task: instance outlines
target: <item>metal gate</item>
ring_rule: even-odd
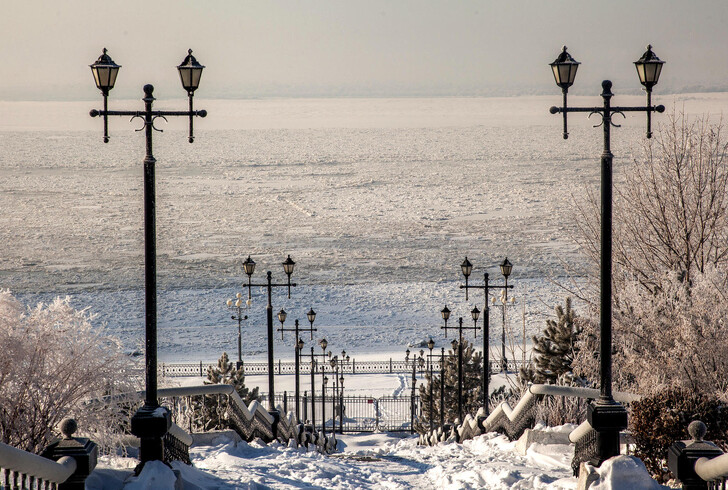
[[[367,396],[345,396],[339,399],[326,398],[326,429],[341,432],[412,431],[412,424],[420,415],[421,411],[419,395],[414,398],[410,396],[387,396],[378,398]],[[302,405],[302,418],[309,421],[311,417],[311,396],[304,396],[305,409]],[[316,395],[315,404],[315,427],[321,427],[321,398]]]

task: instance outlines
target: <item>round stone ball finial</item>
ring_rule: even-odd
[[[696,420],[690,423],[688,427],[688,432],[693,441],[702,441],[707,432],[707,427],[702,421]]]
[[[60,430],[63,435],[65,439],[72,439],[74,434],[77,430],[78,426],[76,420],[72,418],[66,418],[61,421],[60,426]]]

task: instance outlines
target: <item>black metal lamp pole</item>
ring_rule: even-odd
[[[434,430],[433,429],[433,376],[433,351],[435,344],[434,340],[430,338],[427,344],[429,351],[428,361],[429,375],[429,419],[430,431]],[[442,385],[443,380],[441,380]]]
[[[550,107],[551,114],[564,113],[564,139],[568,138],[566,118],[568,112],[584,112],[601,115],[602,119],[604,146],[601,158],[601,247],[600,306],[600,367],[601,387],[599,400],[588,407],[588,420],[597,433],[598,454],[589,462],[598,466],[604,461],[619,454],[619,432],[627,427],[627,413],[623,406],[613,399],[612,390],[612,181],[612,170],[613,156],[610,146],[610,126],[620,127],[612,122],[612,116],[617,113],[625,117],[624,112],[647,112],[647,138],[651,138],[651,112],[664,112],[664,105],[651,106],[651,91],[653,86],[657,84],[663,63],[652,51],[652,47],[648,45],[647,50],[635,64],[641,81],[647,92],[647,107],[611,107],[612,83],[609,79],[602,82],[603,107],[566,107],[566,91],[573,82],[579,64],[567,52],[565,47],[560,55],[551,65],[557,85],[563,89],[564,97],[564,107]]]
[[[325,374],[325,363],[321,363],[322,385],[322,431],[325,440],[326,432],[326,418],[325,414],[326,394],[326,387],[328,382],[328,378]]]
[[[299,319],[294,320],[295,328],[291,329],[287,329],[283,327],[283,323],[286,317],[284,310],[281,310],[278,315],[281,322],[281,328],[277,329],[282,333],[288,331],[295,332],[295,405],[296,409],[295,411],[297,419],[300,422],[300,368],[300,352],[303,347],[303,342],[300,338],[300,332],[310,332],[312,338],[313,336],[313,332],[318,330],[313,327],[313,322],[316,314],[312,309],[307,313],[311,325],[309,329],[299,329]],[[281,318],[281,313],[284,313],[282,320]]]
[[[255,263],[249,255],[243,264],[244,270],[248,278],[248,283],[242,286],[248,288],[250,300],[252,287],[266,287],[267,293],[267,304],[266,308],[267,330],[268,362],[268,411],[275,411],[274,363],[273,315],[272,298],[272,289],[275,287],[288,287],[288,296],[290,299],[290,288],[298,285],[295,283],[291,283],[291,275],[293,272],[295,264],[289,255],[286,261],[282,264],[288,279],[287,283],[279,284],[272,283],[272,272],[267,270],[267,282],[259,284],[251,283],[251,277],[255,269]]]
[[[468,327],[463,326],[463,319],[461,316],[458,323],[459,342],[457,342],[458,354],[458,408],[459,418],[462,423],[463,419],[463,373],[462,334],[463,330],[474,330],[475,334],[477,335],[478,326]],[[449,318],[450,312],[446,305],[445,307],[441,312],[442,316],[445,321],[445,326],[441,327],[447,335],[447,321]],[[455,347],[455,341],[453,341],[453,350]]]
[[[414,427],[415,413],[415,399],[416,377],[416,363],[413,359],[412,366],[412,382],[411,405],[411,433],[414,433],[415,429]]]
[[[243,307],[242,294],[237,292],[235,301],[228,299],[226,303],[227,307],[235,313],[230,318],[234,320],[237,320],[238,326],[237,349],[238,347],[238,360],[236,366],[237,370],[241,368],[243,363],[242,360],[242,345],[241,326],[241,322],[248,319],[248,316],[242,314]]]
[[[483,326],[483,372],[482,389],[483,405],[486,415],[489,414],[489,382],[490,372],[489,349],[489,293],[490,289],[504,289],[513,288],[513,285],[507,285],[507,275],[505,285],[489,285],[489,273],[484,273],[484,281],[483,285],[469,285],[468,279],[473,267],[466,256],[464,261],[461,265],[462,272],[465,278],[465,285],[460,285],[460,289],[465,289],[467,302],[468,298],[468,289],[482,289],[484,293]],[[505,339],[503,336],[503,351],[505,348]],[[506,352],[503,352],[504,357]]]
[[[188,55],[178,67],[183,87],[188,93],[190,104],[190,111],[152,111],[154,87],[150,84],[143,86],[144,96],[144,111],[108,111],[107,99],[109,92],[114,86],[120,66],[113,62],[104,49],[102,54],[91,67],[95,82],[104,96],[104,109],[100,111],[94,109],[89,112],[91,117],[104,116],[104,142],[108,143],[108,116],[129,116],[142,119],[144,125],[146,144],[146,153],[144,162],[145,284],[145,321],[146,393],[144,406],[138,410],[131,420],[131,432],[141,439],[140,454],[141,465],[152,460],[162,460],[164,452],[162,438],[171,425],[169,410],[159,406],[157,394],[157,305],[156,284],[155,167],[156,160],[153,155],[153,130],[162,131],[154,127],[154,121],[158,118],[177,116],[189,117],[190,123],[189,142],[193,141],[191,120],[196,116],[205,117],[208,113],[204,110],[192,111],[192,94],[198,88],[203,66],[196,62],[189,49]]]
[[[343,435],[343,429],[344,407],[344,382],[343,367],[339,379],[339,387],[340,389],[339,394],[340,424],[340,428],[339,432]]]

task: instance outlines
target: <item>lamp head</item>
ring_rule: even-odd
[[[192,50],[188,49],[188,54],[184,59],[181,64],[177,66],[183,88],[191,95],[199,86],[201,76],[202,72],[205,67],[199,63],[192,54]]]
[[[652,50],[652,46],[647,44],[647,51],[635,62],[634,62],[640,79],[640,83],[649,91],[651,91],[652,87],[658,83],[661,72],[662,66],[665,62],[659,59]]]
[[[295,263],[291,258],[289,254],[287,258],[282,264],[284,269],[285,273],[290,277],[294,270]]]
[[[446,304],[445,306],[441,311],[442,318],[446,321],[449,319],[451,312],[447,307]]]
[[[473,267],[471,262],[469,261],[467,257],[465,257],[465,259],[461,265],[462,272],[465,277],[467,278],[471,274],[472,270]]]
[[[501,272],[505,278],[508,278],[512,271],[512,264],[508,261],[507,256],[502,263],[500,265]]]
[[[565,92],[574,82],[577,70],[580,63],[573,59],[567,51],[567,47],[563,46],[561,52],[554,62],[550,63],[557,86],[561,87]]]
[[[255,263],[252,259],[250,255],[248,257],[243,263],[244,272],[250,277],[254,273],[255,267]]]
[[[116,64],[107,53],[107,49],[104,48],[101,56],[91,65],[90,65],[96,86],[104,95],[108,95],[109,91],[114,87],[119,70],[121,66]]]

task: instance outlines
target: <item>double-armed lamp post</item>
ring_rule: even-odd
[[[550,107],[551,114],[563,113],[563,138],[568,139],[567,122],[567,113],[572,112],[582,112],[601,115],[602,120],[603,134],[604,147],[601,157],[601,237],[600,298],[600,368],[601,388],[600,397],[595,404],[590,404],[588,410],[588,421],[597,432],[597,454],[590,462],[598,466],[604,461],[619,454],[619,432],[627,427],[627,413],[623,406],[614,400],[612,393],[612,172],[613,156],[610,145],[610,130],[612,126],[620,127],[612,122],[613,114],[619,114],[625,117],[624,112],[645,112],[647,116],[647,138],[651,138],[651,112],[663,113],[665,108],[661,105],[651,106],[651,89],[657,84],[664,62],[659,59],[648,44],[647,50],[635,63],[639,78],[647,93],[647,105],[642,107],[611,106],[612,91],[612,82],[608,80],[602,82],[603,107],[567,107],[567,90],[574,82],[579,63],[573,59],[564,46],[559,56],[550,64],[557,85],[563,90],[563,107]]]
[[[243,314],[243,309],[250,306],[250,299],[245,302],[243,302],[241,293],[236,293],[235,300],[231,299],[227,300],[226,304],[228,308],[232,312],[231,319],[237,321],[238,327],[237,345],[238,353],[238,358],[236,366],[237,370],[241,368],[243,363],[242,358],[242,330],[241,325],[243,320],[247,320],[248,316]]]
[[[300,353],[304,346],[304,342],[300,337],[300,332],[309,332],[313,340],[313,332],[318,330],[312,327],[316,316],[315,311],[311,308],[307,314],[310,324],[310,328],[299,328],[299,321],[297,318],[294,323],[295,328],[291,329],[287,329],[283,326],[287,316],[285,310],[281,309],[277,315],[282,327],[278,329],[282,335],[284,331],[295,332],[295,405],[295,411],[297,419],[300,423]]]
[[[288,279],[287,283],[279,284],[272,283],[272,272],[267,270],[267,282],[258,284],[252,283],[252,276],[255,270],[256,265],[250,256],[243,262],[244,271],[248,278],[248,283],[242,286],[248,288],[248,298],[251,299],[251,287],[265,287],[267,290],[267,304],[266,308],[267,328],[268,360],[268,410],[275,411],[274,363],[273,315],[272,298],[272,289],[275,287],[288,287],[288,298],[290,298],[291,291],[291,287],[295,287],[297,283],[291,283],[291,276],[294,270],[295,263],[289,255],[282,265]]]
[[[462,348],[463,338],[462,336],[463,330],[473,330],[475,335],[477,336],[477,322],[480,312],[475,306],[471,312],[471,316],[472,316],[476,325],[472,327],[463,326],[463,318],[459,317],[457,327],[449,327],[452,328],[457,328],[459,333],[459,340],[456,347],[454,340],[453,343],[453,349],[457,348],[458,362],[458,408],[459,420],[463,422],[463,346]],[[440,328],[445,330],[446,338],[448,329],[447,322],[451,313],[446,305],[441,311],[441,315],[444,321],[444,326]]]
[[[189,117],[189,143],[194,142],[193,127],[193,117],[204,117],[208,114],[205,110],[193,111],[193,95],[198,87],[204,66],[199,64],[190,50],[181,64],[177,67],[183,87],[187,91],[189,102],[189,111],[163,111],[153,110],[153,95],[154,87],[150,84],[144,85],[144,111],[108,111],[108,96],[115,84],[121,66],[116,64],[107,53],[105,48],[102,54],[90,67],[97,87],[102,93],[104,106],[103,110],[90,110],[90,117],[102,116],[104,121],[104,142],[108,144],[108,116],[129,116],[133,119],[140,118],[143,124],[141,130],[145,130],[146,154],[144,161],[144,234],[145,252],[145,330],[146,386],[145,403],[131,419],[131,432],[140,438],[140,459],[142,465],[149,461],[163,459],[163,437],[171,425],[169,410],[159,406],[157,394],[157,305],[156,262],[155,159],[153,155],[153,131],[162,131],[154,126],[155,119],[177,116]]]
[[[483,375],[482,386],[483,406],[486,414],[489,414],[489,382],[490,372],[489,349],[489,293],[490,289],[501,289],[505,292],[507,300],[507,292],[509,288],[512,289],[513,285],[508,286],[508,278],[512,271],[512,265],[506,257],[500,265],[501,272],[505,280],[505,285],[491,285],[489,282],[489,274],[485,271],[483,285],[473,285],[469,284],[469,276],[471,275],[473,266],[466,256],[460,267],[465,278],[465,285],[460,285],[460,289],[465,289],[466,297],[466,302],[468,299],[468,289],[482,289],[484,293],[483,326]],[[502,331],[502,370],[507,372],[507,364],[505,348],[505,315],[504,313]],[[477,316],[473,318],[477,321]]]

